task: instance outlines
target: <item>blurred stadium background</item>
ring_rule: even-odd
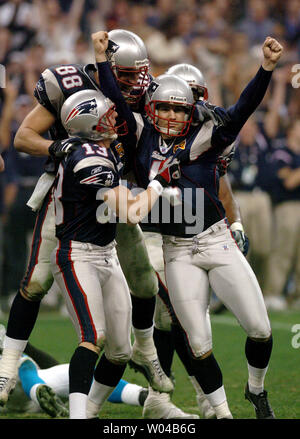
[[[261,59],[261,46],[266,36],[274,36],[284,47],[284,53],[273,76],[269,90],[262,104],[242,131],[237,142],[238,148],[229,172],[233,190],[240,205],[245,230],[250,240],[249,260],[259,280],[269,310],[274,333],[274,351],[266,384],[275,413],[281,418],[300,419],[299,357],[300,339],[295,331],[295,325],[300,324],[300,34],[300,0],[114,0],[16,0],[0,1],[0,63],[5,69],[5,83],[0,83],[0,150],[7,168],[0,176],[0,321],[6,323],[10,305],[25,271],[35,216],[25,204],[43,170],[44,159],[16,152],[13,147],[14,134],[24,117],[34,106],[33,90],[41,72],[51,64],[94,63],[89,34],[98,30],[121,28],[135,32],[145,41],[152,67],[151,73],[155,76],[164,72],[173,64],[186,62],[197,66],[206,78],[210,102],[225,107],[232,105],[238,98],[241,91],[258,69]],[[226,309],[222,314],[213,315],[214,342],[216,354],[222,368],[229,401],[234,417],[253,418],[252,408],[243,399],[243,388],[246,378],[246,366],[243,353],[244,334]],[[68,362],[76,341],[59,293],[53,289],[44,300],[41,313],[31,341],[55,355],[59,361]],[[196,409],[195,397],[182,367],[176,362],[174,367],[177,385],[173,400],[183,409]],[[107,403],[104,417],[142,417],[139,408],[113,407]],[[145,384],[143,377],[127,371],[126,376],[134,382]]]

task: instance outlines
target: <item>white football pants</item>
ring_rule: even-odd
[[[194,357],[200,357],[212,349],[212,340],[210,320],[208,311],[210,298],[209,285],[224,304],[234,314],[249,337],[261,339],[269,338],[271,331],[270,325],[262,293],[254,273],[246,259],[239,249],[225,221],[221,220],[203,232],[191,238],[183,238],[172,236],[163,236],[163,248],[165,263],[166,280],[171,302],[178,320],[186,333],[191,351]]]
[[[76,330],[79,342],[89,342],[104,348],[106,356],[109,360],[119,362],[127,362],[131,356],[131,300],[128,286],[117,257],[114,241],[108,245],[102,247],[92,244],[72,241],[63,245],[59,244],[51,255],[51,264],[54,277],[64,296],[69,314]]]
[[[53,282],[53,277],[50,265],[50,255],[57,245],[57,239],[55,235],[55,217],[54,202],[51,188],[44,199],[41,207],[37,214],[36,222],[32,240],[32,246],[27,271],[21,284],[21,288],[30,300],[41,300],[44,295],[48,292]],[[116,238],[118,257],[123,271],[132,294],[141,298],[149,298],[157,294],[158,288],[158,281],[152,266],[151,266],[144,242],[143,233],[138,225],[134,226],[119,223],[117,226],[117,234]]]

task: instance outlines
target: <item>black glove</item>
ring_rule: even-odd
[[[247,256],[249,249],[249,240],[247,236],[248,235],[245,235],[244,231],[240,230],[236,230],[231,232],[239,248],[245,257],[246,256]]]
[[[208,102],[204,101],[197,101],[195,105],[194,122],[199,122],[203,123],[209,120],[212,120],[215,126],[219,127],[220,126],[226,126],[230,119],[230,118],[226,111],[220,107],[212,105]]]
[[[161,162],[160,168],[154,180],[157,180],[164,188],[171,185],[173,181],[173,180],[177,180],[180,179],[181,174],[180,169],[180,165],[178,159],[172,156],[167,159]]]
[[[77,148],[79,144],[81,144],[85,141],[81,138],[77,137],[72,137],[74,138],[70,138],[61,140],[57,140],[52,143],[49,147],[48,150],[50,155],[54,160],[63,158],[66,155]]]

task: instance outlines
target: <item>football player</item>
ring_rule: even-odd
[[[170,160],[149,185],[147,189],[135,196],[121,183],[123,164],[117,151],[119,146],[118,131],[126,128],[126,124],[116,125],[117,114],[113,103],[99,91],[82,90],[69,97],[64,103],[61,110],[61,121],[69,136],[75,135],[83,140],[60,163],[54,189],[56,234],[58,242],[51,256],[51,267],[56,281],[65,298],[66,305],[78,337],[78,345],[71,359],[69,369],[69,410],[71,419],[85,419],[98,411],[120,381],[131,355],[131,300],[128,286],[116,253],[116,220],[105,217],[107,207],[118,217],[118,221],[136,225],[147,215],[163,192],[156,189],[161,187],[160,179],[169,186],[168,171],[176,165],[175,161]],[[96,366],[99,354],[103,348],[104,352]]]
[[[215,417],[215,412],[207,400],[200,386],[193,376],[190,368],[188,355],[183,336],[178,325],[172,325],[172,320],[170,310],[171,306],[166,289],[164,290],[160,289],[156,298],[156,304],[154,318],[154,339],[161,365],[167,376],[171,376],[171,366],[175,347],[180,358],[187,370],[191,382],[196,392],[196,398],[202,418],[211,418]],[[218,170],[220,178],[219,197],[224,207],[230,226],[232,232],[236,241],[244,255],[246,255],[248,246],[248,239],[244,233],[239,207],[233,195],[229,179],[227,175],[227,167],[235,151],[231,149],[230,153],[218,158]],[[208,94],[207,85],[200,70],[189,64],[177,64],[167,70],[166,74],[174,74],[185,80],[190,86],[192,90],[195,102],[208,99]],[[165,286],[164,264],[162,248],[162,238],[158,230],[155,230],[154,226],[150,224],[140,224],[144,233],[145,241],[150,260],[161,281]],[[153,417],[153,412],[160,414],[160,406],[165,407],[164,403],[159,404],[159,400],[166,400],[167,396],[157,392],[150,391],[149,396],[146,401],[143,412],[145,417]]]
[[[32,240],[31,252],[27,270],[11,307],[4,344],[3,356],[0,362],[0,405],[5,405],[10,392],[15,386],[18,360],[23,352],[36,320],[42,298],[52,286],[53,278],[50,267],[50,254],[56,245],[53,194],[53,183],[55,176],[57,155],[61,155],[65,145],[61,139],[67,139],[67,134],[60,120],[60,110],[65,100],[79,90],[99,90],[99,83],[95,65],[59,65],[46,69],[42,74],[34,91],[38,103],[23,121],[15,137],[15,145],[17,149],[32,155],[46,155],[50,156],[47,166],[28,204],[34,210],[38,212]],[[173,389],[173,384],[161,369],[152,336],[153,330],[153,315],[158,284],[157,276],[150,264],[140,228],[120,224],[117,232],[118,254],[122,268],[132,294],[133,308],[133,323],[135,339],[133,357],[137,365],[142,366],[151,385],[157,390],[169,392]],[[145,74],[148,70],[149,64],[145,47],[141,39],[131,32],[114,30],[110,35],[116,42],[112,48],[112,53],[118,54],[119,58],[112,57],[111,62],[116,66],[118,79],[124,83],[126,99],[137,103],[146,89],[147,81]],[[48,129],[53,140],[41,137]],[[117,152],[121,157],[124,153],[121,145]],[[129,251],[128,242],[131,242],[133,251]],[[128,96],[130,86],[132,91],[132,97]],[[127,56],[124,62],[124,47]],[[117,51],[115,45],[120,46]],[[136,314],[138,321],[134,320]]]
[[[245,351],[248,364],[248,380],[244,396],[254,405],[257,418],[275,418],[269,403],[263,386],[272,350],[272,333],[261,290],[251,268],[237,246],[226,221],[225,212],[217,194],[218,177],[215,173],[217,158],[236,138],[241,128],[263,99],[271,78],[272,73],[282,53],[282,46],[273,38],[267,37],[262,47],[263,62],[257,73],[243,91],[237,103],[225,111],[229,117],[228,125],[215,127],[211,120],[198,126],[192,126],[194,103],[193,94],[185,81],[173,75],[162,75],[154,80],[148,88],[147,111],[148,119],[123,107],[124,100],[111,73],[105,54],[108,37],[104,31],[93,35],[97,65],[103,91],[115,102],[118,110],[127,122],[129,130],[135,132],[138,140],[135,157],[137,180],[141,187],[145,187],[167,159],[176,158],[181,162],[181,174],[176,184],[182,191],[182,204],[177,212],[173,211],[169,222],[159,221],[164,243],[163,248],[166,267],[166,279],[171,302],[178,320],[185,332],[195,377],[215,411],[217,418],[232,418],[224,390],[221,371],[212,352],[212,342],[210,322],[208,312],[209,284],[238,319],[247,334]],[[183,209],[193,208],[193,216],[185,217]],[[198,212],[199,203],[206,208]],[[180,213],[181,222],[176,221]]]
[[[31,355],[24,353],[19,361],[17,385],[9,399],[6,409],[9,411],[21,411],[30,413],[40,411],[44,412],[51,417],[69,417],[69,412],[65,403],[69,395],[69,363],[61,364],[55,359],[47,353],[28,343],[25,349],[30,351]],[[123,403],[136,406],[143,406],[145,400],[148,394],[148,390],[138,385],[129,383],[121,379],[117,386],[109,397],[107,402],[116,403]],[[0,325],[0,354],[1,356],[3,339],[6,331],[4,325]]]
[[[172,341],[170,339],[171,334],[157,328],[162,328],[163,321],[167,318],[168,322],[163,325],[169,325],[170,318],[167,309],[162,305],[162,301],[165,301],[167,296],[166,288],[163,282],[164,276],[160,266],[154,265],[157,269],[156,272],[159,282],[159,289],[156,297],[154,337],[156,347],[158,351],[158,357],[163,369],[167,376],[171,375],[171,366],[174,350]],[[146,401],[143,412],[143,416],[147,418],[174,418],[195,416],[185,413],[171,402],[170,396],[164,393],[155,391],[150,387],[149,396]],[[125,57],[122,58],[118,50],[112,51],[116,44],[112,44],[111,39],[116,40],[117,35],[110,32],[108,46],[106,53],[107,57],[112,65],[118,83],[123,95],[124,81],[120,80],[117,73],[120,68],[125,62]],[[209,418],[215,416],[213,409],[209,405],[198,384],[191,379],[197,392],[197,400],[202,416]],[[233,210],[235,206],[231,190],[224,178],[224,183],[221,191],[228,201],[227,204],[227,212],[229,209],[229,202],[232,212],[229,218],[239,218],[239,213],[237,209]],[[174,329],[173,337],[176,337],[177,350],[183,362],[188,367],[189,361],[182,338]],[[145,310],[139,312],[141,307],[133,306],[133,321],[135,326],[147,328],[144,324],[144,320]],[[205,85],[201,91],[197,83],[204,79],[202,78],[195,84],[193,84],[195,92],[195,99],[203,95],[207,98],[207,90]],[[128,363],[137,370],[144,372],[141,362],[137,363],[137,355]],[[159,241],[159,236],[154,237],[152,232],[150,236],[146,237],[146,245],[149,253],[150,248],[148,244]],[[130,105],[130,107],[143,114],[143,95],[138,105]],[[159,259],[160,250],[155,245],[155,249],[151,254],[155,253],[155,258],[152,265]],[[144,224],[143,231],[147,230]],[[190,368],[188,373],[192,375]],[[241,222],[237,223],[242,227]],[[213,111],[210,115],[214,116]]]

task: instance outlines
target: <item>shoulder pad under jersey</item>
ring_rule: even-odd
[[[78,91],[86,89],[96,89],[97,86],[85,71],[86,66],[78,64],[71,64],[69,65],[58,65],[50,67],[44,70],[37,83],[34,91],[34,95],[38,102],[42,105],[56,117],[60,118],[60,110],[64,102],[69,96]]]

